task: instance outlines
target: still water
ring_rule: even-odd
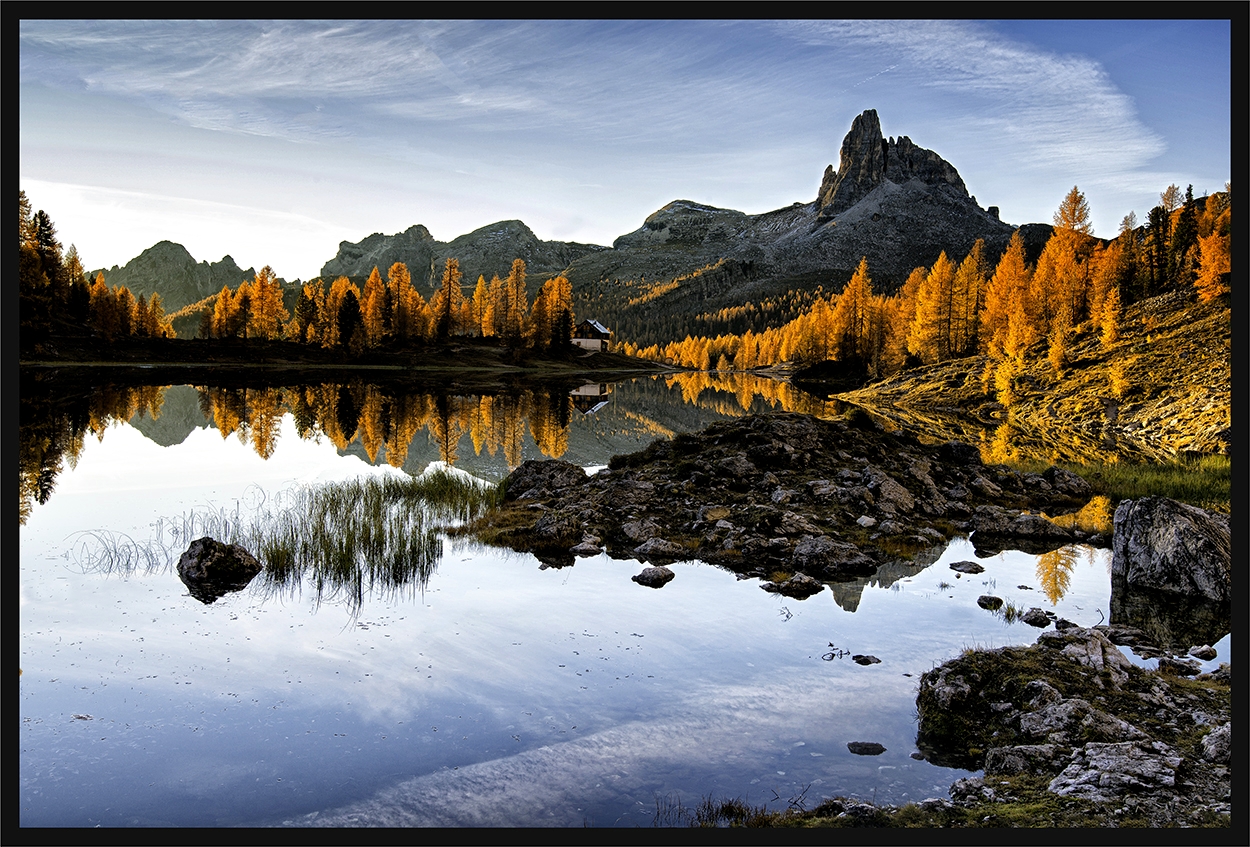
[[[360,603],[335,600],[308,582],[275,591],[258,581],[207,606],[192,597],[171,566],[188,540],[170,534],[189,514],[247,515],[296,486],[428,470],[450,463],[483,479],[498,479],[519,460],[555,453],[592,469],[677,428],[692,429],[726,416],[817,401],[727,385],[722,389],[650,379],[586,389],[567,403],[531,400],[474,427],[483,398],[425,400],[427,429],[402,430],[393,396],[374,444],[367,443],[368,396],[353,388],[357,420],[337,409],[329,419],[279,403],[265,420],[225,416],[207,391],[177,386],[128,422],[99,419],[25,506],[21,538],[21,825],[26,826],[232,826],[236,825],[649,826],[660,799],[693,805],[709,794],[782,808],[840,795],[897,803],[943,795],[962,772],[915,760],[915,687],[920,674],[967,647],[1031,643],[1041,631],[980,609],[976,597],[989,592],[1023,609],[1037,605],[1085,626],[1105,621],[1109,607],[1109,551],[1071,547],[1056,561],[1009,551],[981,559],[963,539],[872,578],[836,586],[801,602],[763,592],[758,582],[697,562],[674,565],[678,577],[659,591],[632,583],[640,563],[597,556],[557,570],[531,557],[443,537],[443,556],[425,583],[367,591]],[[100,566],[103,548],[139,551],[128,566]],[[887,749],[881,756],[853,756],[850,741],[878,742]],[[957,576],[949,564],[979,560],[985,573]],[[850,655],[876,655],[881,663],[860,667]]]

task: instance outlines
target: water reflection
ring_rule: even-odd
[[[481,458],[497,459],[485,476],[498,477],[522,463],[530,446],[541,456],[591,464],[603,463],[613,453],[638,449],[651,439],[700,428],[714,420],[771,410],[797,411],[826,416],[841,413],[842,404],[817,399],[783,382],[741,373],[678,373],[617,383],[559,384],[530,383],[492,394],[457,393],[358,381],[295,385],[168,386],[99,382],[96,374],[78,375],[73,385],[51,370],[22,373],[19,462],[21,519],[23,525],[35,505],[48,502],[65,462],[72,466],[87,434],[102,439],[110,425],[128,421],[160,445],[178,444],[198,426],[213,426],[225,439],[233,435],[266,460],[275,450],[283,415],[292,415],[299,438],[327,439],[341,451],[358,452],[370,461],[418,473],[432,460],[452,465],[467,461],[481,474]],[[568,457],[575,419],[585,438]]]
[[[116,421],[148,416],[159,417],[164,390],[157,386],[122,386],[106,384],[79,391],[68,391],[60,388],[51,372],[25,371],[21,375],[21,396],[19,406],[19,495],[20,523],[25,524],[35,504],[47,504],[55,488],[56,479],[66,463],[73,468],[82,450],[85,436],[92,435],[102,440],[109,425]]]
[[[339,601],[356,614],[368,595],[386,601],[424,591],[443,553],[441,531],[477,516],[494,501],[494,489],[469,476],[441,469],[415,477],[392,475],[316,485],[303,485],[269,495],[259,488],[231,508],[201,508],[155,522],[152,537],[143,542],[101,531],[80,533],[71,557],[85,572],[124,576],[170,570],[185,550],[196,549],[203,537],[243,548],[264,566],[258,583],[263,595],[294,598],[308,582],[318,607],[323,601]],[[205,592],[191,588],[191,594],[208,605],[228,593],[248,587],[251,575],[245,581]]]

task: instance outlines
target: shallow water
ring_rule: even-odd
[[[102,573],[85,565],[95,532],[145,543],[180,515],[207,507],[247,508],[293,484],[402,472],[373,465],[325,440],[301,440],[287,414],[268,460],[237,439],[198,427],[180,443],[161,448],[126,423],[86,440],[75,467],[62,470],[49,502],[35,507],[21,531],[21,822],[22,826],[231,825],[651,825],[659,798],[693,805],[706,795],[738,797],[777,808],[843,795],[896,803],[942,795],[962,772],[915,760],[915,688],[920,674],[967,647],[1031,643],[1041,631],[980,609],[975,598],[989,592],[1021,608],[1038,605],[1082,625],[1098,624],[1109,613],[1109,551],[1076,549],[1064,595],[1052,604],[1036,557],[1010,551],[980,560],[962,538],[918,564],[798,601],[763,592],[758,583],[699,562],[674,565],[678,577],[658,591],[630,582],[640,563],[593,556],[564,569],[545,568],[533,557],[449,541],[429,584],[366,597],[361,609],[319,600],[311,584],[278,595],[254,585],[206,606],[192,598],[169,566]],[[850,754],[849,741],[876,741],[887,748],[879,757]],[[984,574],[956,576],[950,562],[979,560]],[[859,666],[850,655],[878,656],[880,664]],[[1217,647],[1227,660],[1227,637]]]

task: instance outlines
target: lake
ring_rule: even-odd
[[[678,563],[674,580],[658,591],[631,582],[641,563],[599,555],[557,569],[534,558],[435,532],[438,560],[418,577],[346,589],[313,578],[254,582],[207,605],[192,597],[173,566],[199,527],[260,519],[296,491],[365,478],[420,475],[444,467],[493,483],[524,459],[557,456],[592,470],[655,439],[735,415],[781,409],[836,415],[838,405],[756,377],[684,375],[580,386],[532,386],[495,396],[415,395],[362,383],[292,387],[95,386],[74,392],[23,386],[20,557],[20,821],[22,826],[651,826],[660,805],[729,796],[775,808],[814,806],[834,794],[896,804],[945,795],[951,782],[969,773],[915,759],[915,690],[920,674],[967,648],[1032,643],[1041,630],[978,607],[976,597],[990,592],[1022,610],[1035,605],[1087,627],[1110,615],[1110,551],[1076,546],[1042,557],[1011,551],[981,557],[965,538],[800,601],[765,592],[758,581],[698,562]],[[881,743],[880,756],[851,754],[854,741]],[[984,574],[957,574],[951,562],[979,561]],[[872,654],[881,662],[861,667],[851,655]],[[1216,662],[1229,659],[1226,633]]]

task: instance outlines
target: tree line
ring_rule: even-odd
[[[19,283],[20,346],[24,350],[32,349],[56,334],[80,334],[84,331],[111,340],[121,337],[174,337],[174,329],[164,311],[159,294],[134,296],[126,286],[108,287],[101,272],[93,282],[88,278],[74,244],[64,254],[53,223],[44,210],[34,212],[24,190],[19,189],[20,209],[19,241],[20,245]]]
[[[1164,191],[1146,226],[1138,227],[1132,212],[1123,219],[1120,235],[1107,243],[1093,237],[1086,197],[1074,185],[1054,215],[1054,229],[1035,263],[1027,262],[1024,244],[1017,232],[995,265],[979,239],[959,263],[942,253],[932,266],[916,268],[893,296],[874,295],[867,260],[863,260],[840,294],[816,299],[805,313],[779,327],[713,337],[688,335],[684,340],[640,347],[626,341],[621,348],[627,354],[697,369],[748,369],[787,363],[843,362],[868,376],[883,377],[912,366],[984,352],[992,361],[987,376],[1006,394],[1029,348],[1045,340],[1048,359],[1057,370],[1065,366],[1070,338],[1081,324],[1097,330],[1104,345],[1115,342],[1124,306],[1169,289],[1192,287],[1204,303],[1227,296],[1230,286],[1231,190],[1197,199],[1173,185]]]
[[[216,295],[211,308],[203,308],[198,334],[202,338],[249,338],[284,339],[300,343],[353,351],[447,342],[458,335],[497,339],[507,347],[557,350],[568,348],[574,326],[571,286],[563,275],[545,281],[530,305],[526,288],[526,263],[516,258],[506,278],[480,276],[473,294],[465,296],[458,259],[448,258],[440,286],[428,301],[413,285],[410,272],[404,262],[393,263],[385,281],[375,266],[362,288],[343,275],[327,286],[320,279],[304,284],[291,312],[285,306],[273,270],[266,265],[251,282],[245,281],[233,290],[227,285]]]
[[[74,246],[64,253],[50,217],[43,211],[33,212],[23,189],[20,193],[20,308],[23,349],[30,349],[56,335],[88,335],[110,340],[125,337],[175,337],[172,318],[199,312],[199,338],[285,340],[354,352],[450,341],[459,336],[494,338],[510,349],[567,350],[575,326],[570,281],[562,275],[545,281],[530,303],[524,261],[516,258],[506,279],[479,277],[473,294],[465,296],[458,259],[447,259],[441,285],[427,302],[415,287],[403,262],[393,263],[384,282],[376,266],[362,288],[343,276],[327,286],[320,279],[304,284],[291,310],[287,308],[282,287],[271,267],[266,266],[253,277],[167,317],[159,294],[135,296],[126,286],[108,287],[102,272],[90,281]]]

